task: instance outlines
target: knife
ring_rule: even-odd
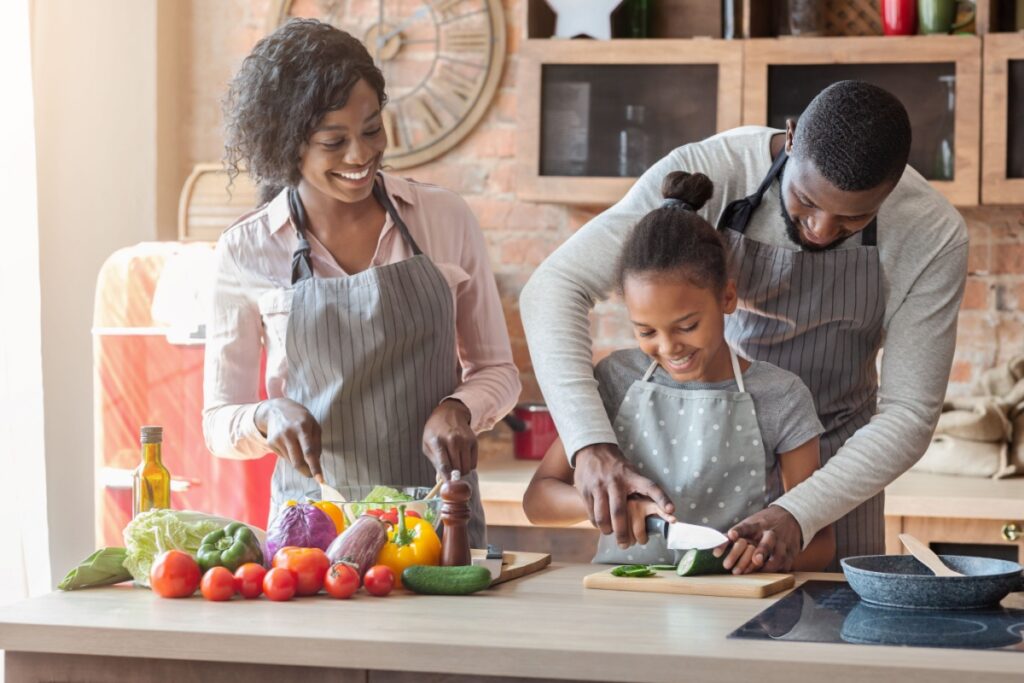
[[[660,534],[665,537],[667,548],[675,550],[700,549],[712,549],[730,541],[728,537],[715,529],[709,527],[679,522],[671,523],[655,515],[650,515],[645,518],[647,534]]]

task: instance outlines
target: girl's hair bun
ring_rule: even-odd
[[[694,211],[699,211],[712,196],[714,189],[713,183],[704,173],[691,173],[683,171],[673,171],[664,178],[661,190],[663,197],[667,199],[674,199],[684,202],[692,207]]]

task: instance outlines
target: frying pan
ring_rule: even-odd
[[[1009,593],[1024,589],[1021,565],[1014,562],[987,558],[945,555],[940,556],[943,562],[953,569],[965,575],[961,577],[937,577],[926,566],[910,555],[875,555],[850,557],[840,561],[851,588],[866,602],[891,607],[919,609],[972,609],[996,604]]]

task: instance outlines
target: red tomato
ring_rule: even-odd
[[[373,508],[375,509],[369,509],[365,511],[365,514],[379,518],[381,518],[385,515],[385,511],[381,509]]]
[[[392,507],[385,513],[381,517],[382,520],[388,522],[394,526],[398,526],[398,511],[397,507]]]
[[[234,577],[228,569],[222,566],[216,566],[209,569],[203,576],[199,587],[204,598],[211,601],[226,601],[235,595],[235,582]]]
[[[291,546],[286,546],[275,553],[272,563],[274,568],[283,568],[293,573],[297,581],[296,592],[298,596],[314,595],[320,591],[324,584],[325,575],[331,563],[322,549],[316,548],[303,548]]]
[[[406,517],[417,518],[422,518],[422,516],[417,512],[413,510],[408,510],[404,513]]]
[[[150,583],[154,592],[165,598],[177,598],[191,596],[199,586],[201,576],[199,566],[190,554],[177,550],[171,550],[162,553],[156,557],[150,571]]]
[[[359,587],[360,583],[358,572],[350,565],[343,562],[337,562],[330,567],[327,573],[324,584],[328,594],[335,598],[344,599],[350,598],[356,591]]]
[[[385,596],[389,594],[394,587],[395,579],[395,575],[391,568],[384,565],[376,565],[367,570],[363,578],[364,585],[370,594],[376,596]]]
[[[267,571],[262,565],[255,563],[245,563],[238,568],[234,574],[235,586],[237,592],[247,599],[256,598],[262,593],[262,585],[263,579]]]
[[[294,597],[296,590],[296,579],[292,572],[284,568],[277,567],[270,570],[264,576],[262,585],[263,591],[267,598],[273,601],[287,601]]]

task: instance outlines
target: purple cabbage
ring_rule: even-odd
[[[338,534],[334,522],[322,511],[310,504],[298,504],[282,508],[276,516],[267,531],[266,542],[268,557],[272,558],[279,549],[286,546],[314,547],[326,550]]]

